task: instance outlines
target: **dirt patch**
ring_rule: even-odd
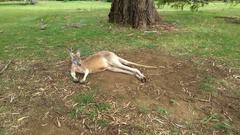
[[[194,64],[193,60],[180,59],[160,51],[146,50],[137,50],[135,51],[126,51],[117,53],[122,57],[131,61],[147,65],[159,66],[159,69],[147,69],[139,68],[147,77],[147,83],[142,83],[134,77],[123,74],[108,72],[104,72],[90,75],[86,84],[76,84],[72,82],[68,70],[70,65],[69,60],[54,62],[30,61],[26,62],[18,61],[13,62],[11,66],[1,77],[1,84],[0,101],[1,105],[0,114],[0,126],[5,134],[45,134],[49,135],[58,134],[125,134],[149,134],[153,133],[158,134],[214,134],[239,134],[240,109],[238,104],[240,99],[235,95],[239,94],[239,80],[232,76],[239,73],[222,68],[210,62],[206,62],[201,65]],[[80,94],[90,93],[88,92],[94,92],[96,98],[87,107],[86,113],[82,113],[77,117],[71,116],[74,109],[77,105],[73,99]],[[105,103],[109,104],[111,109],[102,111],[91,107],[96,107],[100,103]],[[214,80],[211,85],[205,78],[210,76]],[[206,87],[206,91],[202,90]]]

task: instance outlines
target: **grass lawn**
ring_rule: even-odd
[[[205,7],[201,8],[199,12],[190,12],[187,8],[181,11],[167,7],[158,10],[165,21],[176,24],[177,29],[176,31],[145,34],[141,31],[128,28],[122,28],[107,22],[107,17],[110,7],[110,3],[102,2],[41,2],[36,5],[17,5],[5,3],[0,3],[0,42],[0,60],[13,59],[63,59],[67,56],[65,49],[69,47],[77,48],[81,48],[82,53],[86,55],[93,52],[101,50],[117,50],[123,48],[163,48],[175,54],[187,56],[197,56],[209,58],[209,57],[221,60],[235,66],[239,66],[240,52],[240,29],[239,24],[230,23],[215,17],[220,16],[240,16],[240,5],[234,6],[218,3],[212,3]],[[65,27],[67,24],[78,23],[83,26],[77,29]],[[40,30],[40,21],[42,18],[47,25],[47,30]]]
[[[240,89],[239,73],[240,61],[240,5],[234,6],[221,3],[211,3],[195,12],[190,12],[188,8],[181,11],[166,6],[158,10],[164,21],[176,26],[172,31],[159,31],[152,33],[108,23],[108,14],[110,7],[110,3],[104,2],[86,2],[82,1],[74,2],[41,2],[36,5],[23,5],[12,2],[0,3],[0,70],[10,60],[14,60],[0,77],[0,134],[61,134],[65,135],[92,134],[194,134],[239,134],[240,119],[239,115]],[[101,50],[110,50],[125,58],[135,62],[149,65],[160,66],[156,69],[147,69],[139,68],[147,78],[147,83],[142,83],[132,76],[108,72],[89,75],[86,84],[76,84],[72,82],[69,73],[69,56],[66,49],[71,47],[75,49],[80,48],[82,55],[88,55]],[[45,30],[40,29],[41,23],[47,24]]]

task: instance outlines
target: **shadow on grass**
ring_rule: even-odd
[[[24,5],[22,6],[29,5],[34,5],[29,3],[18,1],[20,2],[0,2],[0,6],[7,6],[20,5]]]
[[[217,16],[214,18],[223,19],[226,21],[224,22],[236,24],[240,24],[240,18],[238,17],[224,16]]]

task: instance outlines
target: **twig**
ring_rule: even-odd
[[[205,99],[193,98],[196,100],[203,102],[210,102],[210,101]]]
[[[8,68],[12,61],[13,60],[9,60],[9,62],[1,69],[0,74],[0,75],[3,74],[4,71]]]
[[[233,78],[238,79],[240,79],[240,75],[233,75]]]
[[[44,127],[48,125],[48,123],[44,123],[46,124],[41,124],[42,127]]]
[[[157,33],[157,31],[144,31],[144,33]]]
[[[233,121],[231,117],[229,116],[227,112],[224,112],[224,115],[232,122]]]
[[[161,74],[147,74],[150,76],[159,76],[163,74]]]
[[[30,116],[26,116],[19,118],[17,121],[19,122],[29,117]]]
[[[71,92],[68,96],[67,94],[63,99],[64,100],[70,96],[71,96],[76,92],[75,91]]]
[[[59,127],[60,129],[61,125],[61,124],[58,118],[58,116],[56,119],[57,123],[57,127]]]
[[[182,128],[186,128],[186,126],[175,123],[174,123],[177,127]]]
[[[240,100],[240,98],[238,97],[236,97],[228,95],[224,95],[225,97],[232,98],[238,100]]]
[[[193,99],[203,102],[211,102],[211,94],[208,99],[207,101],[207,99],[203,99],[195,98]]]
[[[85,123],[84,122],[84,126],[90,131],[91,134],[92,132],[92,131],[90,127]]]
[[[166,123],[156,118],[155,118],[153,119],[152,120],[152,121],[156,121],[160,123],[161,124],[162,124]]]
[[[15,98],[14,94],[13,96],[12,94],[10,97],[10,103],[12,103]]]

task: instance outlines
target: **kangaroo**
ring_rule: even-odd
[[[80,73],[84,74],[83,78],[80,81],[80,83],[84,83],[86,80],[87,76],[91,73],[101,72],[107,70],[115,72],[117,72],[132,75],[138,78],[140,81],[145,82],[146,82],[146,78],[138,69],[127,66],[128,65],[132,65],[147,68],[158,68],[153,66],[148,66],[139,64],[125,60],[126,59],[121,58],[114,53],[109,51],[102,51],[92,55],[88,57],[83,60],[81,58],[80,52],[79,48],[75,54],[71,50],[69,50],[70,55],[72,64],[71,63],[71,68],[70,73],[75,83],[79,82],[78,78],[76,77],[76,73]]]

